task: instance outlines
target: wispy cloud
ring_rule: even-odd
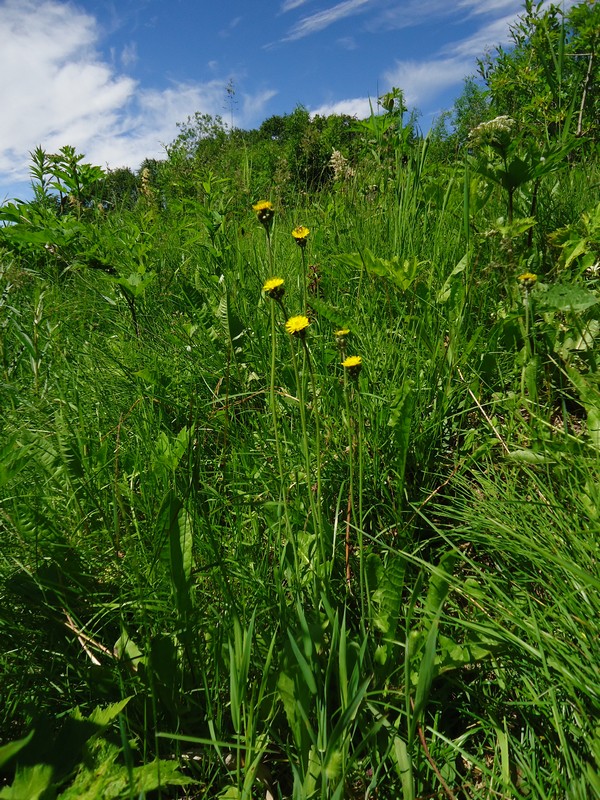
[[[311,0],[284,0],[281,6],[281,12],[285,13],[295,9],[305,4]]]
[[[243,125],[249,122],[255,125],[259,123],[263,120],[265,110],[270,100],[278,94],[277,90],[265,89],[255,94],[242,94],[242,110],[240,119],[236,124]]]
[[[522,11],[522,3],[518,0],[460,0],[452,5],[445,0],[411,0],[407,3],[390,5],[373,23],[373,30],[379,30],[384,26],[391,28],[407,28],[422,24],[428,19],[442,20],[447,17],[449,23],[477,19],[477,28],[467,36],[447,44],[436,53],[423,60],[399,60],[383,74],[383,79],[388,86],[399,86],[404,90],[406,105],[421,108],[430,106],[448,90],[461,85],[464,79],[476,71],[475,59],[489,49],[510,42],[510,27]]]
[[[284,40],[289,41],[296,40],[321,31],[338,21],[346,17],[363,11],[368,4],[372,4],[374,0],[345,0],[332,7],[303,18],[291,28]]]
[[[470,9],[471,15],[476,16],[501,12],[509,12],[516,14],[523,10],[523,3],[519,0],[460,0],[457,6],[462,9]]]
[[[227,26],[220,31],[219,34],[222,37],[228,37],[232,31],[236,29],[242,21],[243,17],[241,16],[237,16],[230,20]]]
[[[137,48],[135,41],[124,46],[120,56],[120,60],[123,67],[127,68],[127,67],[137,63],[138,59]]]
[[[336,39],[336,44],[346,50],[356,50],[358,46],[356,41],[354,37],[350,36],[346,37],[343,37],[337,40]]]
[[[407,2],[387,4],[387,7],[369,21],[368,26],[372,31],[391,30],[412,27],[419,25],[425,20],[437,19],[437,21],[456,12],[456,5],[450,3],[446,0],[409,0]]]
[[[510,40],[510,26],[516,19],[514,13],[495,20],[477,30],[465,39],[448,44],[443,49],[442,53],[461,58],[482,56],[486,50],[507,44]]]
[[[461,83],[464,78],[471,71],[472,63],[469,59],[450,58],[419,61],[410,60],[398,62],[384,74],[384,78],[389,87],[396,86],[401,87],[404,91],[404,99],[408,107],[421,107],[432,102],[448,88]]]

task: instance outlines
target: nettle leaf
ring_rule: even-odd
[[[594,385],[590,380],[580,373],[573,367],[567,369],[569,379],[578,392],[579,398],[586,411],[587,419],[588,434],[595,447],[600,448],[600,391],[598,385]]]
[[[582,287],[572,284],[555,284],[549,288],[544,292],[539,292],[537,296],[537,308],[540,310],[581,312],[598,303],[599,299],[596,294]]]
[[[50,798],[56,795],[51,789],[52,785],[54,770],[53,766],[46,764],[36,764],[36,765],[17,769],[14,781],[10,787],[6,787],[0,790],[0,797],[4,800],[42,800],[42,798]]]
[[[317,297],[310,297],[310,305],[317,314],[331,323],[338,329],[348,329],[352,330],[352,326],[349,322],[347,317],[338,309],[321,300]]]
[[[516,218],[510,223],[505,223],[504,221],[498,222],[497,227],[498,232],[505,238],[510,239],[516,238],[522,235],[532,228],[536,224],[536,220],[532,217],[525,218]]]

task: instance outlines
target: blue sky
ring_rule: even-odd
[[[0,0],[0,110],[0,201],[27,193],[28,153],[39,144],[50,153],[69,143],[85,154],[87,161],[106,167],[137,166],[146,157],[164,157],[164,147],[177,136],[176,123],[199,111],[231,119],[225,91],[230,79],[235,89],[233,125],[254,128],[270,115],[289,113],[300,103],[315,113],[347,113],[365,117],[369,112],[369,100],[397,85],[404,90],[408,105],[420,109],[423,129],[460,93],[464,77],[476,73],[476,59],[487,49],[507,42],[508,26],[523,9],[520,0],[256,0],[72,0]]]

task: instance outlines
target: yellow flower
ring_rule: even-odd
[[[273,299],[278,300],[284,295],[284,280],[278,277],[274,277],[266,281],[263,287],[263,291]]]
[[[523,288],[527,290],[533,287],[537,280],[537,275],[533,273],[529,272],[525,272],[517,277],[518,282],[520,283]]]
[[[304,338],[306,330],[310,323],[308,318],[302,315],[298,315],[288,319],[285,325],[287,331],[290,335],[297,336],[301,338]]]
[[[362,360],[361,356],[351,356],[342,361],[342,367],[352,376],[357,376],[362,368]]]
[[[347,341],[347,338],[350,334],[350,330],[347,328],[343,328],[338,330],[334,333],[337,345],[342,349],[344,349]]]
[[[303,248],[307,245],[307,239],[311,231],[305,226],[298,226],[292,231],[292,235],[298,245]]]
[[[273,204],[269,201],[260,201],[252,206],[253,210],[257,213],[264,210],[273,210]]]
[[[274,214],[274,209],[273,204],[269,201],[260,201],[251,207],[256,213],[259,221],[266,228],[270,227]]]

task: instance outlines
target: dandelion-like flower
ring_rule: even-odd
[[[255,212],[260,223],[268,230],[272,222],[274,214],[274,209],[273,204],[269,201],[260,201],[252,206],[252,207]]]
[[[280,300],[283,296],[285,290],[284,287],[284,280],[278,277],[274,277],[266,281],[263,286],[263,291],[271,298],[275,300]]]
[[[517,277],[517,280],[523,289],[527,290],[531,289],[537,281],[537,275],[533,273],[529,272],[525,272]]]
[[[298,226],[292,231],[292,235],[298,245],[302,248],[306,247],[308,237],[311,231],[305,226]]]
[[[343,328],[338,330],[334,334],[336,343],[342,350],[346,345],[347,339],[350,334],[350,330],[347,328]]]
[[[361,356],[351,356],[342,361],[342,366],[348,373],[350,376],[357,377],[360,372],[362,368],[362,360]]]
[[[307,329],[310,323],[308,317],[301,315],[290,317],[285,324],[286,329],[289,334],[300,338],[304,338]]]

